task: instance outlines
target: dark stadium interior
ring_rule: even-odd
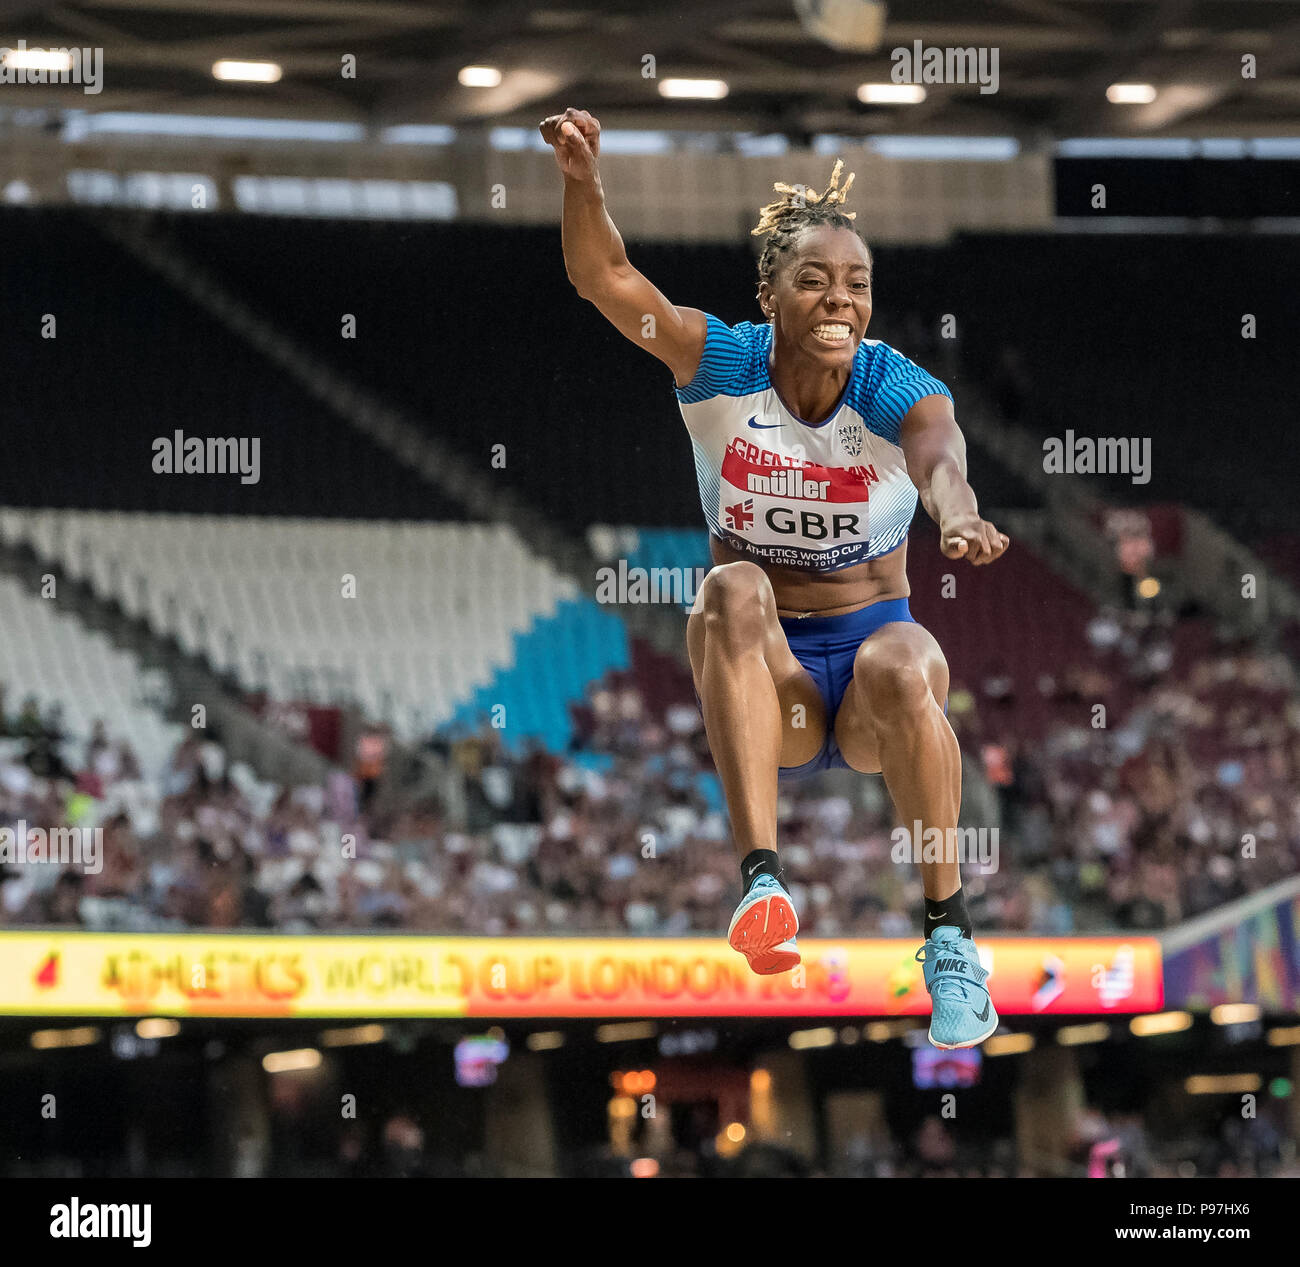
[[[215,217],[155,217],[153,226],[282,328],[438,437],[483,461],[495,443],[506,445],[505,475],[536,505],[572,529],[594,523],[691,524],[696,514],[689,449],[675,429],[671,376],[621,338],[566,282],[553,230]],[[1291,278],[1300,266],[1293,237],[1161,235],[963,235],[944,248],[877,247],[873,333],[921,360],[939,358],[952,388],[1014,393],[1019,424],[1038,439],[1065,431],[1150,436],[1156,459],[1149,483],[1099,475],[1106,492],[1137,504],[1188,500],[1256,543],[1288,532],[1285,502],[1270,486],[1290,455],[1285,383],[1290,364],[1275,338],[1242,338],[1242,317],[1252,313],[1261,331],[1294,329]],[[4,476],[9,504],[438,518],[458,515],[299,389],[123,253],[80,213],[5,211],[8,319],[31,340],[7,344],[19,415],[34,418],[51,384],[77,394],[45,426],[16,428]],[[149,439],[183,427],[195,408],[231,423],[274,419],[264,441],[262,484],[235,490],[219,481],[197,482],[214,500],[201,506],[169,482],[142,478],[123,434]],[[640,266],[672,298],[737,322],[758,314],[739,278],[753,275],[753,255],[744,248],[632,245]],[[990,454],[973,445],[971,479],[990,508],[1033,507],[1034,495]],[[598,442],[630,412],[664,419],[663,446]],[[76,484],[33,497],[43,454],[52,444],[75,456]],[[85,430],[60,436],[49,429],[73,413]],[[45,313],[60,317],[57,339],[39,337]],[[503,345],[483,335],[505,322],[517,333]],[[954,348],[939,333],[948,314],[955,318]],[[356,337],[341,334],[344,314],[356,317]],[[307,465],[297,455],[309,449],[329,456]],[[1006,351],[1019,354],[1015,373],[1006,373]],[[455,365],[450,384],[431,367]],[[99,370],[68,372],[96,357]],[[1248,425],[1250,445],[1231,444]]]
[[[384,490],[383,515],[429,520],[467,514],[462,508],[439,506],[436,496],[375,446],[340,424],[326,408],[178,293],[167,288],[78,211],[3,209],[0,219],[7,244],[3,282],[5,375],[10,384],[11,418],[0,495],[5,504],[137,510],[342,516],[376,514],[374,489]],[[172,481],[152,474],[152,440],[179,432],[245,435],[252,427],[260,428],[260,481],[249,485],[209,476]],[[64,456],[59,480],[49,479],[50,453]],[[55,318],[54,338],[41,333],[47,314]]]

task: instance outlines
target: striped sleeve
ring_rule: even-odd
[[[914,404],[926,396],[941,395],[952,399],[952,394],[946,385],[899,352],[885,344],[879,344],[877,351],[884,356],[883,367],[875,383],[864,418],[870,430],[895,444],[899,443],[903,419]]]
[[[684,387],[675,387],[676,398],[682,403],[697,403],[724,393],[743,376],[749,353],[748,343],[742,336],[744,325],[734,330],[713,314],[706,314],[707,328],[705,344],[700,364],[691,382]]]

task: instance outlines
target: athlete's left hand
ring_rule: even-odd
[[[982,519],[976,514],[958,516],[942,523],[940,528],[942,554],[951,559],[965,559],[975,565],[981,565],[993,562],[1005,552],[1010,543],[1009,537],[1000,531],[990,522]]]

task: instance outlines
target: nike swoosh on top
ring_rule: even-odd
[[[985,1006],[982,1012],[975,1013],[976,1017],[981,1021],[987,1021],[989,1014],[989,1009],[990,1005],[988,1000],[986,1000]]]
[[[774,424],[762,424],[757,422],[757,415],[753,415],[748,421],[748,426],[754,429],[770,429],[783,427],[787,425],[782,422]]]

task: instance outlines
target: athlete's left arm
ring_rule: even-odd
[[[1009,538],[980,516],[976,497],[967,480],[966,443],[955,419],[952,401],[946,396],[934,394],[923,397],[912,406],[902,421],[900,440],[909,476],[918,490],[923,507],[940,528],[942,553],[950,559],[964,558],[977,565],[993,562],[1009,547]]]

